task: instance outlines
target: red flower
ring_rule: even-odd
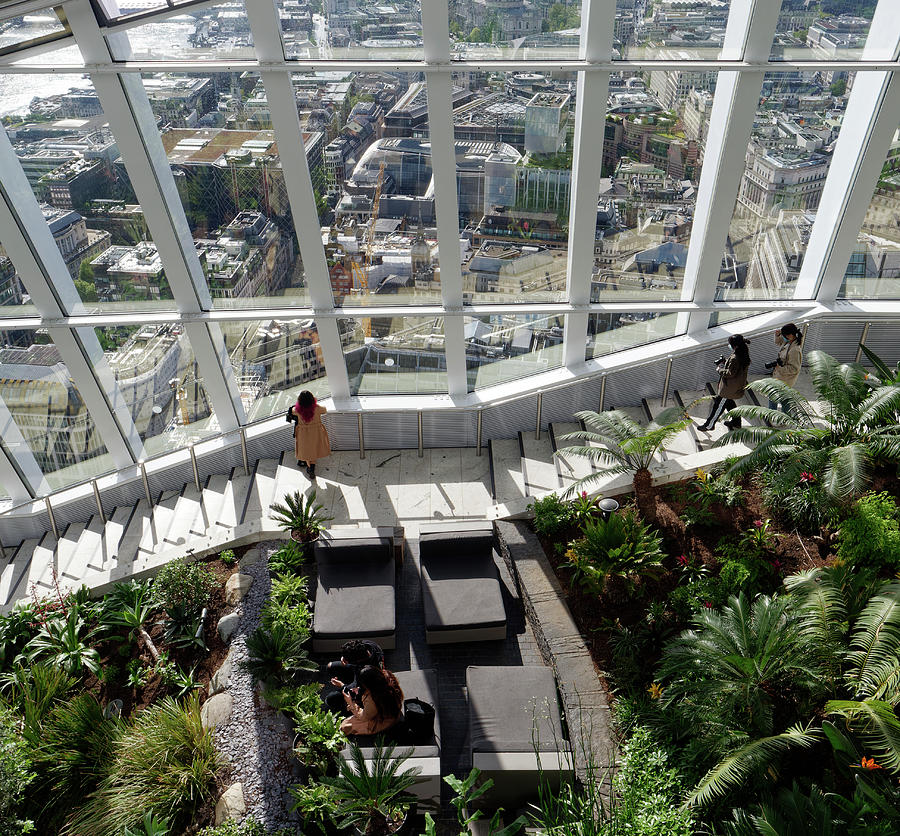
[[[708,609],[710,609],[713,607],[713,603],[711,601],[708,601],[704,602],[704,607]]]
[[[687,556],[682,554],[676,558],[678,562],[681,566],[685,566],[688,564],[689,560]]]
[[[881,769],[884,768],[873,759],[875,758],[867,758],[863,756],[860,763],[862,769],[873,770]]]
[[[764,521],[760,519],[754,520],[754,523],[753,523],[756,528],[760,528],[764,525]]]

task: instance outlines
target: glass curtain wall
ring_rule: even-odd
[[[828,256],[847,263],[842,299],[897,300],[900,277],[900,138],[878,149],[859,139],[859,151],[884,162],[873,196],[852,188],[854,173],[830,165],[856,81],[872,69],[862,59],[870,28],[881,44],[891,33],[890,4],[852,0],[784,0],[754,50],[770,56],[748,135],[725,131],[732,114],[715,102],[722,73],[746,68],[722,47],[752,37],[744,7],[734,3],[450,0],[445,20],[420,1],[276,0],[182,3],[177,0],[92,0],[96,19],[53,5],[22,15],[0,12],[0,112],[6,133],[0,177],[0,397],[53,487],[111,469],[111,458],[80,393],[98,410],[113,380],[120,423],[128,414],[150,455],[215,435],[239,401],[245,422],[278,416],[305,386],[321,397],[454,394],[462,404],[489,401],[491,386],[517,381],[524,391],[586,361],[588,372],[613,368],[616,352],[685,334],[692,299],[705,299],[697,318],[720,325],[755,313],[718,302],[792,302],[826,181],[842,183],[863,222],[853,250]],[[47,328],[60,326],[60,307],[94,342],[72,377]],[[582,61],[583,25],[599,12],[613,37],[611,62]],[[432,132],[428,82],[449,73],[450,131]],[[457,217],[439,217],[435,167],[439,154],[454,170]],[[722,196],[719,141],[744,164],[737,191]],[[136,175],[149,167],[167,201],[155,216],[144,215],[153,190]],[[22,217],[43,217],[42,237],[22,246]],[[569,215],[576,198],[597,221],[574,232]],[[581,128],[580,109],[603,112],[601,136]],[[116,125],[140,119],[140,142],[111,130],[109,106]],[[579,148],[596,147],[600,171],[579,170]],[[106,37],[112,60],[96,60],[97,37]],[[701,195],[714,195],[722,206],[701,206]],[[388,400],[373,398],[365,407],[391,408]],[[88,73],[79,47],[92,50]],[[877,104],[867,118],[888,119]]]

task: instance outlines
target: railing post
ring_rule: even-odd
[[[476,456],[482,456],[482,430],[483,408],[478,408],[476,412]]]
[[[194,446],[192,443],[189,448],[193,474],[196,489],[198,492],[202,491],[197,460]]]
[[[670,355],[668,358],[661,402],[662,407],[665,408],[667,404],[670,379],[673,362],[673,359]]]
[[[605,393],[607,380],[607,375],[603,374],[601,378],[601,385],[599,401],[598,408],[598,412],[604,412]]]
[[[541,432],[542,399],[542,392],[538,392],[537,396],[536,413],[535,440],[540,440]]]
[[[145,463],[142,459],[139,464],[145,495],[148,504],[152,509],[153,505]]]
[[[104,525],[107,523],[107,518],[102,503],[97,481],[96,479],[91,482],[96,505],[101,520]]]
[[[859,363],[863,354],[862,347],[865,345],[870,326],[870,322],[866,322],[859,340],[859,344],[856,355],[855,362]]]
[[[421,458],[424,454],[423,427],[423,414],[421,410],[417,410],[417,423],[418,445],[418,456]]]
[[[44,499],[45,506],[47,510],[51,527],[54,537],[58,541],[59,539],[59,533],[56,522],[55,517],[49,496],[45,496]]]
[[[241,426],[239,431],[241,447],[242,461],[246,476],[250,475],[245,427]]]
[[[361,459],[365,459],[366,456],[364,438],[363,414],[359,411],[358,416],[358,427],[359,449]]]

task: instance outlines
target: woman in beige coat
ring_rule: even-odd
[[[294,423],[295,453],[298,465],[305,462],[307,474],[311,479],[315,478],[315,464],[318,459],[330,455],[331,451],[329,437],[321,419],[322,415],[326,413],[326,408],[318,404],[311,391],[305,390],[299,394],[297,402],[289,409],[286,420]]]
[[[783,382],[788,386],[793,387],[799,375],[802,361],[802,334],[794,323],[790,323],[775,331],[774,341],[780,350],[774,364],[772,374],[774,378]],[[779,405],[770,399],[768,405],[770,409],[777,409]]]
[[[713,399],[709,415],[704,423],[698,426],[699,431],[708,432],[713,430],[718,419],[724,411],[733,409],[736,405],[735,400],[744,396],[750,362],[748,343],[741,334],[737,334],[729,337],[729,345],[732,349],[732,353],[723,364],[717,367],[720,376],[716,393]],[[741,419],[737,417],[730,421],[725,421],[725,425],[730,429],[735,429],[741,426]]]

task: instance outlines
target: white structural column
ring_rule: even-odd
[[[816,298],[827,305],[834,301],[841,287],[848,263],[900,118],[900,75],[881,71],[869,72],[860,71],[856,74],[846,110],[795,291],[795,299]],[[875,12],[862,56],[864,60],[881,61],[895,60],[900,52],[900,15],[894,2],[880,2]]]
[[[466,348],[464,334],[464,318],[460,313],[464,300],[460,255],[460,244],[455,143],[452,98],[452,74],[450,64],[449,9],[447,0],[430,0],[421,4],[425,62],[431,67],[426,73],[429,131],[438,241],[442,302],[447,311],[457,313],[444,316],[445,351],[449,395],[454,399],[467,395]]]
[[[744,167],[763,80],[762,72],[719,71],[715,92],[685,271],[682,299],[708,305],[714,301],[723,256]],[[722,59],[767,62],[775,34],[780,3],[768,0],[731,4],[722,54]],[[688,330],[694,332],[706,329],[709,321],[708,312],[691,313]]]
[[[334,311],[333,294],[320,231],[320,226],[290,72],[273,70],[260,72],[265,87],[283,175],[287,191],[311,303],[316,312]],[[350,396],[350,388],[338,323],[334,317],[316,318],[316,326],[332,397],[336,404],[346,403]],[[260,62],[278,62],[284,59],[278,11],[274,0],[255,0],[246,5],[254,43]]]
[[[4,402],[0,398],[0,447],[2,451],[0,458],[0,480],[15,502],[23,502],[36,496],[45,496],[51,493],[51,489],[41,469],[28,444]]]
[[[577,80],[573,164],[570,192],[569,231],[567,266],[567,293],[570,304],[587,306],[590,302],[596,238],[597,205],[601,175],[610,72],[579,72]],[[616,4],[615,0],[583,0],[581,37],[579,51],[580,58],[591,62],[611,61]],[[589,313],[568,313],[565,320],[564,339],[564,364],[570,368],[585,362],[585,345]]]
[[[106,117],[115,136],[126,168],[161,259],[179,311],[188,314],[212,308],[210,294],[151,108],[139,74],[92,73],[92,80]],[[192,329],[192,337],[210,344],[192,344],[202,378],[222,431],[234,430],[244,421],[245,416],[233,370],[228,360],[219,329]],[[101,32],[88,0],[71,0],[66,6],[69,23],[87,63],[107,64],[113,61],[109,48]],[[116,35],[117,40],[127,47],[125,35]],[[217,359],[214,365],[208,365],[213,357]]]
[[[84,309],[60,251],[10,144],[6,132],[0,128],[0,168],[3,172],[0,205],[0,238],[35,306],[45,321],[53,321],[71,313],[82,313]],[[111,373],[101,381],[86,356],[96,359],[100,373],[109,369],[93,329],[85,329],[75,340],[66,329],[51,328],[50,333],[116,467],[121,468],[132,464],[142,453],[143,447],[127,409],[114,416],[111,407],[112,402],[122,403],[122,395]],[[27,475],[32,472],[29,466],[21,471]]]

